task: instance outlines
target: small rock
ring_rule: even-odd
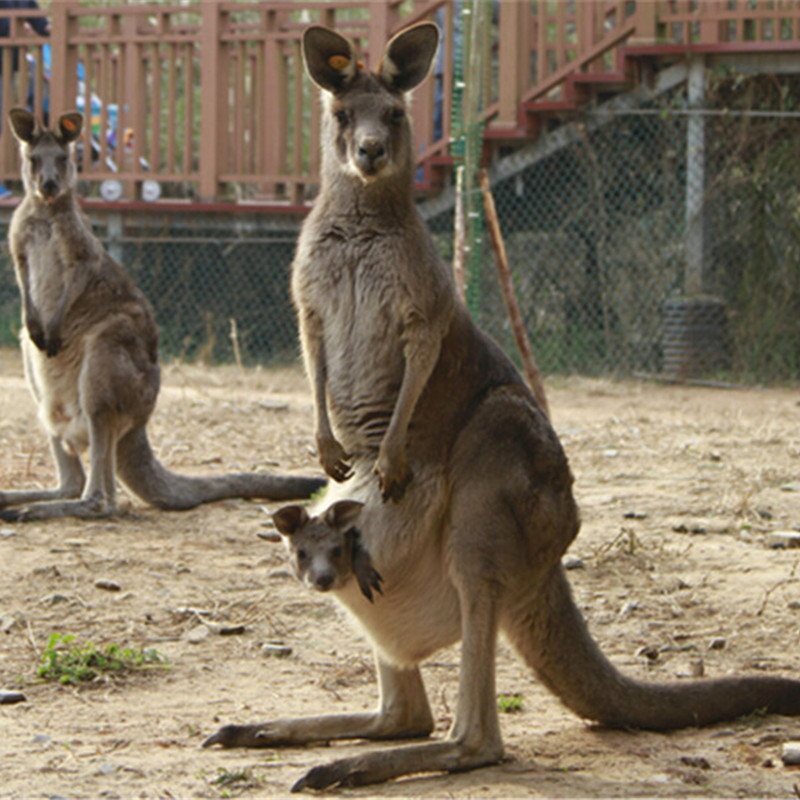
[[[102,589],[107,591],[116,592],[121,590],[121,586],[116,582],[112,580],[108,579],[101,579],[103,578],[95,580],[94,585],[97,588]]]
[[[636,652],[636,656],[646,658],[649,662],[654,662],[658,660],[660,656],[660,651],[655,645],[646,645],[639,648]]]
[[[261,531],[257,533],[258,538],[271,543],[278,543],[282,541],[282,537],[277,532],[273,531]]]
[[[72,538],[64,540],[64,544],[70,547],[78,548],[86,546],[90,543],[87,539]]]
[[[727,643],[725,638],[721,637],[715,637],[710,641],[709,646],[709,650],[721,650],[725,648]]]
[[[789,549],[800,548],[800,532],[787,530],[781,531],[774,531],[768,534],[765,539],[766,546],[772,549]]]
[[[565,556],[562,560],[563,567],[567,570],[584,569],[585,565],[582,559],[576,556]]]
[[[34,744],[48,744],[51,742],[51,738],[45,734],[35,734],[32,740]]]
[[[263,645],[262,652],[265,656],[281,658],[286,658],[292,654],[292,648],[289,646],[282,643],[268,643]]]
[[[781,757],[782,761],[785,766],[800,766],[800,741],[791,741],[783,744]]]
[[[14,530],[10,529],[0,529],[0,539],[6,539],[17,536],[18,532]]]
[[[698,658],[691,661],[689,665],[689,671],[691,676],[695,678],[700,678],[704,676],[705,672],[704,662],[702,658]]]
[[[221,626],[217,631],[219,635],[240,635],[245,633],[246,629],[245,625],[235,625],[231,626]]]
[[[210,634],[210,630],[208,626],[204,625],[198,625],[190,630],[187,634],[187,639],[190,643],[197,644],[203,642]]]
[[[25,695],[20,692],[12,691],[6,691],[0,690],[0,705],[7,705],[19,703],[28,701]]]
[[[643,512],[630,511],[624,513],[623,518],[628,519],[643,520],[647,518],[647,514]]]
[[[618,615],[619,620],[626,619],[632,615],[640,606],[637,600],[630,600],[625,603],[622,607]]]
[[[48,595],[41,598],[40,603],[48,605],[56,605],[56,604],[69,601],[69,598],[62,594],[57,593]]]
[[[680,759],[681,763],[687,766],[700,769],[707,770],[711,769],[711,765],[705,757],[701,756],[682,756]]]
[[[788,492],[800,492],[800,482],[794,482],[792,483],[785,484],[780,487],[781,491]]]

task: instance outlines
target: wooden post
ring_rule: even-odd
[[[532,352],[522,316],[516,297],[510,270],[489,181],[488,172],[482,168],[479,172],[479,181],[483,198],[485,214],[499,279],[516,344],[521,357],[523,370],[529,386],[542,410],[549,419],[550,414],[541,375]]]
[[[493,123],[493,127],[516,128],[518,124],[519,100],[529,81],[529,67],[530,49],[528,41],[530,11],[527,4],[516,2],[499,4],[499,41],[503,43],[498,52],[499,71],[498,90],[498,101],[499,109],[497,118]]]
[[[227,84],[227,73],[221,76],[220,11],[217,3],[207,2],[202,4],[201,56],[201,84],[203,88],[202,107],[200,118],[199,189],[200,200],[213,202],[217,198],[219,183],[218,178],[220,171],[220,133],[222,121],[228,110],[222,101],[222,90]]]

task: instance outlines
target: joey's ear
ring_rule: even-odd
[[[304,506],[296,505],[287,505],[274,512],[272,516],[273,521],[278,531],[287,536],[291,536],[307,523],[309,516]]]
[[[339,529],[352,525],[358,517],[364,505],[362,502],[350,500],[344,500],[334,503],[325,513],[324,519],[326,523],[332,527]]]
[[[10,110],[8,116],[11,127],[15,136],[19,141],[30,144],[41,132],[41,128],[38,122],[28,110],[16,107]]]
[[[58,120],[58,130],[60,139],[64,144],[68,144],[76,140],[80,135],[83,124],[83,116],[77,112],[68,112],[60,116]]]
[[[342,90],[355,75],[358,69],[357,59],[352,43],[346,38],[330,29],[315,25],[306,29],[303,34],[303,52],[306,70],[309,76],[320,88],[335,93]]]
[[[430,22],[423,22],[412,26],[398,33],[387,43],[382,60],[378,68],[378,73],[389,86],[397,91],[405,92],[413,89],[428,76],[439,44],[439,32],[437,26]]]

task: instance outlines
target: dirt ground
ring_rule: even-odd
[[[259,539],[269,520],[259,502],[226,501],[184,513],[163,513],[122,492],[123,513],[112,521],[0,524],[0,689],[24,691],[28,702],[0,706],[0,797],[149,798],[286,796],[290,785],[315,763],[378,746],[366,742],[262,751],[200,749],[201,740],[226,722],[252,722],[281,716],[372,708],[377,691],[369,647],[330,599],[302,588],[287,574],[283,547]],[[727,390],[579,379],[553,379],[546,384],[555,424],[573,465],[584,525],[570,553],[583,564],[569,572],[576,597],[602,647],[623,670],[648,678],[677,680],[701,669],[709,676],[746,672],[800,675],[800,550],[769,548],[768,534],[800,528],[800,394],[787,390]],[[728,724],[673,733],[610,732],[591,727],[561,707],[503,642],[499,650],[498,692],[523,696],[522,709],[501,716],[508,760],[499,766],[462,774],[415,777],[378,787],[341,791],[345,796],[470,797],[797,796],[800,771],[782,766],[781,743],[800,739],[800,720],[757,715]],[[175,470],[191,473],[259,468],[314,473],[310,398],[300,369],[252,370],[169,365],[149,434],[160,459]],[[0,488],[53,483],[52,463],[22,377],[17,351],[0,352]],[[43,650],[52,633],[74,634],[79,642],[158,650],[170,667],[102,676],[91,683],[63,686],[36,677]],[[451,721],[457,690],[458,648],[440,652],[423,670],[440,737]],[[278,642],[292,649],[288,658],[265,654],[263,644]]]

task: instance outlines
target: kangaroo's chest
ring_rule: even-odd
[[[26,225],[24,244],[24,251],[28,268],[28,288],[33,304],[45,319],[53,313],[69,279],[63,260],[59,231],[54,225],[42,220],[33,220]]]

